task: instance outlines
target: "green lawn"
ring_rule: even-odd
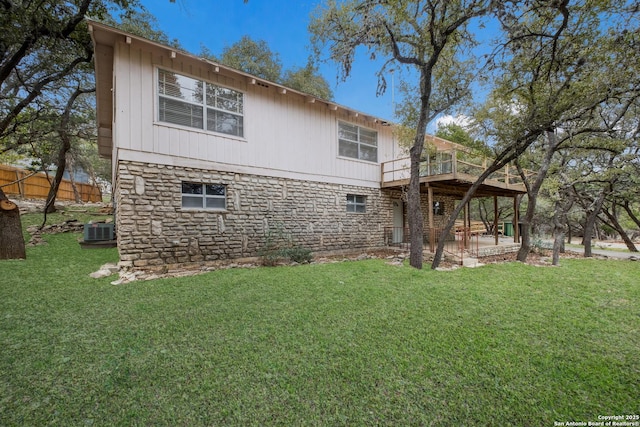
[[[553,426],[555,421],[598,421],[598,416],[640,413],[640,263],[621,261],[563,260],[559,268],[529,266],[516,263],[444,272],[390,266],[379,260],[290,267],[225,270],[187,278],[165,279],[114,286],[109,283],[117,277],[95,280],[87,276],[102,264],[117,259],[117,250],[80,250],[76,235],[48,236],[49,245],[28,249],[27,261],[0,261],[0,425],[59,426],[106,425],[155,425],[178,426],[211,425],[366,425]]]

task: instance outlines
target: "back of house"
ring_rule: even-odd
[[[381,189],[381,163],[402,157],[402,152],[387,122],[326,100],[320,99],[90,20],[89,27],[95,44],[99,153],[112,159],[116,226],[121,268],[164,270],[188,264],[197,265],[258,256],[268,245],[296,245],[316,252],[365,249],[384,246],[384,228],[405,226],[401,190]]]

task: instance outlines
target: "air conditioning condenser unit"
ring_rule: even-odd
[[[97,241],[106,241],[114,239],[114,223],[90,223],[88,224],[84,224],[84,242]]]

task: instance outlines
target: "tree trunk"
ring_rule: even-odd
[[[640,228],[640,219],[637,218],[632,211],[628,200],[623,203],[622,207],[624,208],[628,215],[631,220]]]
[[[569,217],[569,213],[573,205],[574,201],[566,196],[567,193],[566,190],[562,192],[566,195],[561,197],[567,202],[563,204],[563,212],[562,221],[563,219],[565,233],[567,237],[566,242],[563,239],[560,251],[560,253],[566,253],[566,248],[565,243],[571,243],[573,235],[571,221]]]
[[[61,182],[63,178],[64,172],[66,165],[66,152],[64,147],[62,147],[59,153],[57,163],[57,168],[55,176],[50,187],[45,206],[45,213],[52,213],[56,211],[55,204],[57,193]]]
[[[71,148],[70,121],[73,106],[77,98],[82,94],[94,92],[96,88],[84,89],[78,87],[70,97],[66,104],[65,109],[61,117],[58,133],[62,143],[58,154],[56,175],[49,192],[45,209],[45,213],[50,213],[55,212],[55,202],[57,193],[65,171],[67,154]]]
[[[583,243],[584,247],[584,257],[592,257],[592,248],[591,246],[592,236],[596,227],[598,218],[602,210],[607,194],[612,192],[614,182],[610,181],[607,185],[599,189],[597,197],[590,198],[588,195],[582,203],[585,208],[587,215],[584,227]],[[611,168],[614,163],[616,156],[615,154],[611,154],[608,161],[608,168]],[[590,203],[585,203],[585,201],[590,201]]]
[[[422,211],[420,188],[420,163],[424,146],[424,142],[428,120],[428,114],[430,106],[429,101],[431,93],[431,75],[429,71],[422,69],[420,76],[421,98],[421,103],[416,132],[416,136],[413,145],[410,149],[410,179],[407,197],[408,205],[408,216],[410,239],[410,265],[415,268],[421,269],[423,265],[424,223],[424,219]]]
[[[540,165],[535,179],[532,185],[527,185],[527,190],[528,199],[527,210],[524,217],[521,220],[522,227],[521,230],[521,245],[516,258],[521,262],[525,262],[531,250],[531,224],[533,220],[537,203],[537,199],[539,191],[549,170],[553,156],[558,148],[559,143],[553,130],[546,130],[548,144],[545,150],[545,154]],[[518,163],[516,163],[521,176],[526,184],[526,177]]]
[[[552,265],[557,266],[559,263],[559,253],[563,253],[562,249],[564,238],[564,230],[558,232],[555,236],[553,246]]]
[[[482,198],[483,199],[478,199],[478,210],[480,218],[483,223],[485,227],[485,228],[489,234],[494,234],[496,230],[493,230],[493,222],[490,222],[488,218],[488,211],[484,203],[486,199]]]
[[[559,254],[564,251],[564,235],[565,237],[564,228],[564,222],[563,220],[565,215],[564,211],[564,207],[560,201],[556,199],[553,219],[554,231],[554,241],[553,248],[552,265],[559,265]]]
[[[419,169],[419,160],[414,160],[413,152],[415,151],[412,146],[411,165],[411,177],[407,196],[408,206],[408,218],[410,238],[410,265],[415,268],[421,269],[423,264],[423,237],[424,231],[423,216],[421,204],[420,192],[419,171],[414,173],[414,164],[417,164],[416,169]]]
[[[603,209],[602,211],[606,216],[609,220],[608,225],[612,228],[616,230],[624,242],[628,249],[632,252],[639,252],[635,245],[617,219],[615,210],[613,213],[608,211],[607,209]],[[613,208],[615,209],[615,204]]]
[[[596,233],[596,238],[598,241],[607,240],[605,234],[604,236],[601,228],[596,218],[596,221],[594,225],[595,235]]]
[[[591,242],[593,233],[595,228],[597,217],[601,210],[605,197],[605,190],[603,189],[597,199],[594,203],[592,209],[588,214],[585,222],[584,231],[583,241],[584,247],[584,257],[592,257],[592,246]]]
[[[66,162],[69,166],[69,180],[71,184],[74,195],[74,199],[76,203],[83,203],[82,197],[78,190],[74,177],[75,164],[72,156],[68,152],[67,154]]]
[[[5,259],[26,259],[25,243],[23,238],[20,214],[18,206],[9,200],[0,187],[0,260]]]

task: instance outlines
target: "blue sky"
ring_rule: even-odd
[[[142,4],[157,18],[159,26],[171,39],[177,39],[186,50],[195,54],[200,53],[202,44],[215,54],[220,54],[223,48],[237,42],[242,36],[247,35],[253,39],[266,41],[272,51],[278,53],[284,69],[304,66],[310,53],[310,38],[307,29],[311,13],[320,2],[316,0],[249,0],[248,4],[240,0],[176,0],[174,4],[167,0],[141,0]],[[329,83],[334,91],[334,99],[338,103],[387,120],[393,120],[392,94],[390,89],[382,96],[376,97],[377,78],[375,74],[381,64],[370,61],[364,53],[356,61],[350,78],[345,82],[338,82],[337,77],[338,65],[332,63],[320,64],[320,72]]]

